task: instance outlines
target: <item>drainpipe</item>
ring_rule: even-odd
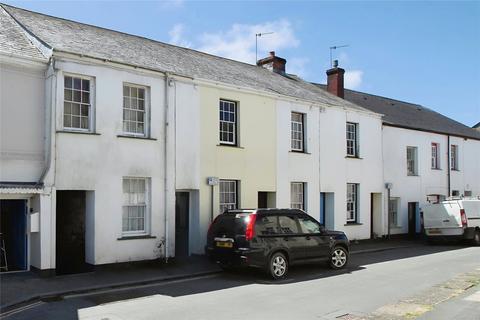
[[[46,141],[45,146],[45,162],[44,167],[40,176],[37,182],[37,185],[42,185],[46,176],[51,168],[51,162],[52,132],[52,126],[55,122],[56,98],[57,84],[56,77],[55,64],[55,60],[51,57],[49,63],[47,70],[47,74],[46,81],[53,77],[50,84],[50,100],[46,102],[46,109],[45,122],[45,137]]]
[[[448,197],[452,196],[451,195],[451,152],[450,139],[450,135],[447,135],[447,162],[448,166],[447,171],[447,175],[448,193]]]
[[[169,124],[168,120],[169,108],[169,74],[165,72],[165,99],[164,122],[164,190],[165,194],[164,205],[164,232],[165,236],[164,249],[164,255],[165,263],[168,263],[168,181],[168,157],[167,153],[168,149],[167,145],[168,143],[168,132]]]

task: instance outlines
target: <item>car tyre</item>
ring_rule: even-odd
[[[329,264],[331,268],[336,270],[344,268],[347,265],[349,257],[348,251],[343,247],[341,246],[336,246],[332,251],[330,259]]]
[[[475,230],[475,233],[472,241],[474,246],[480,246],[480,230],[476,229],[478,230]]]
[[[280,252],[275,252],[277,253],[272,254],[269,261],[268,268],[268,272],[273,279],[276,280],[280,279],[285,278],[288,272],[288,260],[284,254]]]

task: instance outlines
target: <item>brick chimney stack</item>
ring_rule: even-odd
[[[327,77],[327,91],[341,98],[344,98],[344,76],[345,70],[341,68],[338,67],[338,61],[336,60],[335,59],[333,68],[330,69],[326,71]]]
[[[275,55],[275,51],[271,51],[269,56],[265,58],[261,59],[257,61],[257,66],[261,66],[269,70],[280,74],[283,75],[287,72],[285,67],[286,63],[286,59],[284,59]]]

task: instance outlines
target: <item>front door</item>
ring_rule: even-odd
[[[408,233],[410,237],[414,237],[416,235],[417,217],[418,206],[418,202],[409,202],[408,205]]]
[[[175,257],[189,256],[189,192],[177,192],[176,195],[175,225]]]
[[[298,219],[300,225],[301,231],[304,237],[305,241],[305,258],[307,259],[324,258],[330,256],[329,236],[324,232],[322,232],[321,226],[313,219],[308,216],[299,216]]]
[[[266,192],[258,192],[258,208],[268,208],[268,193]]]
[[[86,191],[57,191],[56,196],[56,274],[67,274],[85,272],[90,270],[89,266],[85,261],[85,217]]]
[[[1,271],[12,271],[27,270],[27,213],[26,200],[0,200],[0,247],[4,247],[0,252],[0,266],[2,267]]]

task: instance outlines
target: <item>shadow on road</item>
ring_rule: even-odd
[[[142,297],[155,294],[159,294],[174,297],[203,293],[254,284],[265,285],[283,285],[337,276],[344,274],[350,274],[365,269],[367,265],[439,253],[449,251],[462,249],[466,246],[458,245],[450,245],[448,246],[422,246],[384,251],[358,254],[351,254],[348,266],[342,270],[332,270],[324,263],[311,263],[303,265],[293,266],[290,269],[288,278],[278,281],[271,280],[263,270],[251,268],[252,269],[241,269],[230,272],[224,272],[213,278],[209,278],[175,283],[170,284],[168,283],[153,287],[130,289],[127,291],[119,291],[112,293],[104,293],[96,295],[91,295],[87,299],[96,304],[100,304],[115,301]]]

